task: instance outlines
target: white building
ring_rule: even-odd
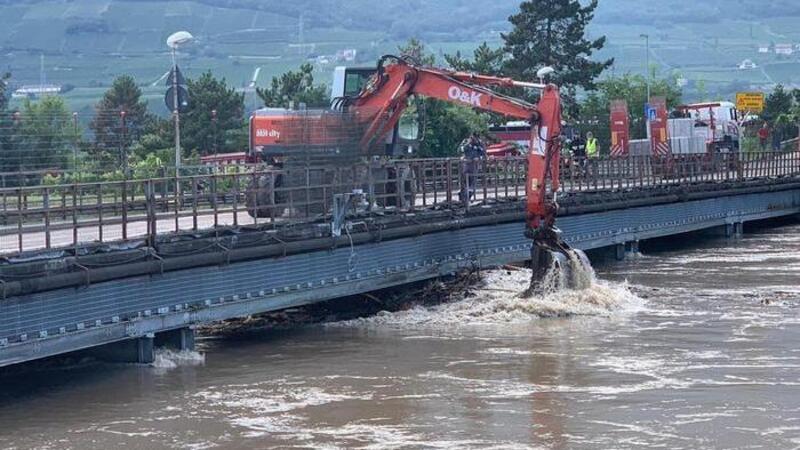
[[[768,45],[760,45],[758,49],[758,53],[762,53],[765,54],[770,52],[770,49]]]
[[[755,69],[758,67],[753,61],[749,59],[745,59],[740,63],[738,67],[740,70],[744,70]]]
[[[350,62],[355,61],[357,54],[357,49],[345,49],[337,51],[336,58],[339,61],[345,61]]]
[[[11,93],[13,98],[34,98],[51,95],[57,95],[62,92],[62,87],[58,85],[45,84],[47,85],[25,85]]]
[[[794,52],[794,46],[791,44],[776,44],[775,47],[775,53],[779,55],[786,55],[788,56],[793,54]]]

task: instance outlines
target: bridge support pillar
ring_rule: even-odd
[[[623,243],[619,244],[616,244],[614,250],[614,254],[617,261],[624,261],[626,257],[626,253],[627,245]]]
[[[639,252],[639,241],[632,241],[630,242],[622,243],[614,245],[614,257],[619,261],[623,261],[632,255],[634,255]]]
[[[193,328],[187,327],[160,333],[156,336],[155,345],[158,347],[166,347],[180,351],[193,351],[195,348],[195,334]]]
[[[740,239],[743,235],[743,223],[739,222],[722,225],[702,231],[704,235],[715,237],[723,237],[731,239]]]
[[[741,222],[739,222],[734,224],[734,238],[739,239],[743,238],[744,234],[744,224]]]
[[[140,338],[131,339],[110,344],[91,349],[87,353],[96,358],[104,361],[120,363],[148,364],[153,363],[155,359],[154,350],[154,336],[150,334]]]

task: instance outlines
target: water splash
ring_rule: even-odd
[[[162,370],[167,370],[174,369],[181,366],[197,366],[205,364],[205,355],[195,351],[177,351],[165,348],[155,348],[154,362],[152,363],[152,367]]]
[[[543,288],[536,294],[526,297],[522,295],[529,287],[531,271],[522,269],[512,271],[494,270],[485,273],[481,282],[468,293],[463,300],[431,307],[415,306],[407,310],[393,313],[383,312],[375,316],[336,323],[329,326],[410,326],[430,324],[445,326],[457,326],[473,324],[512,323],[528,322],[532,319],[577,316],[608,316],[615,314],[643,310],[644,301],[634,294],[626,283],[613,283],[598,279],[586,258],[577,252],[570,254],[568,261],[571,270],[560,270],[556,267],[549,270],[543,281]]]

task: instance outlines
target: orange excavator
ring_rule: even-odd
[[[320,154],[344,154],[348,151],[361,156],[374,155],[396,138],[398,124],[412,96],[430,97],[498,114],[531,123],[526,186],[526,235],[533,240],[532,253],[535,285],[555,263],[567,268],[570,249],[562,241],[555,222],[558,207],[560,138],[561,128],[561,101],[558,87],[551,84],[522,82],[511,79],[421,66],[403,58],[385,55],[357,96],[335,99],[336,110],[300,114],[287,110],[264,110],[251,119],[251,149],[262,155],[287,155],[293,152],[311,152],[315,150]],[[495,88],[525,88],[541,90],[540,99],[537,105],[496,92]]]

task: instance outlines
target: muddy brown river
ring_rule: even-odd
[[[491,271],[472,297],[453,303],[345,321],[250,333],[247,339],[222,335],[199,340],[198,353],[176,354],[162,351],[155,366],[114,365],[82,360],[69,361],[69,367],[38,367],[0,376],[0,447],[52,449],[255,448],[494,448],[596,449],[601,448],[800,448],[800,225],[787,224],[756,230],[740,241],[708,240],[688,246],[679,238],[644,249],[644,254],[625,262],[596,262],[597,278],[589,289],[522,300],[514,295],[526,286],[525,272]]]

